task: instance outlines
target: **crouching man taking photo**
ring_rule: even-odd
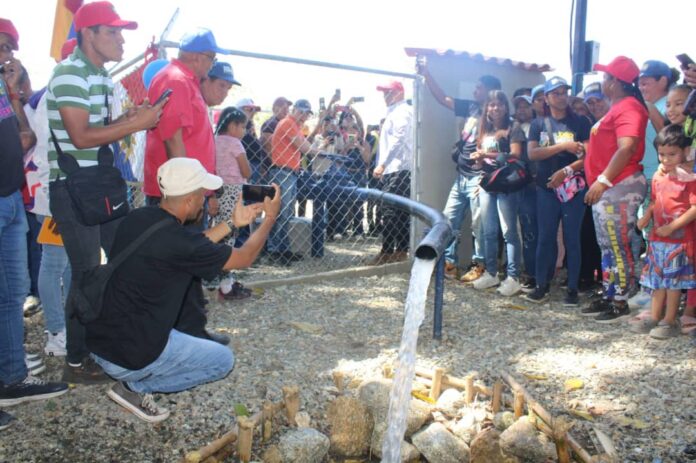
[[[280,207],[280,189],[275,185],[275,199],[245,206],[239,200],[230,219],[204,232],[194,232],[184,224],[200,219],[207,190],[216,190],[222,186],[222,178],[207,173],[197,159],[180,157],[171,159],[158,168],[158,182],[162,195],[161,205],[136,209],[125,218],[117,230],[111,256],[115,257],[153,225],[164,222],[116,268],[106,287],[102,310],[97,319],[87,325],[87,345],[95,360],[107,374],[118,381],[107,393],[110,398],[143,420],[154,423],[167,419],[169,411],[158,406],[151,395],[155,392],[172,393],[224,378],[233,368],[234,356],[229,348],[213,341],[192,336],[177,330],[177,323],[185,317],[188,308],[184,301],[195,277],[211,280],[223,270],[240,269],[251,265],[261,250],[278,215]],[[265,219],[240,249],[218,243],[237,228],[248,225],[264,211]]]

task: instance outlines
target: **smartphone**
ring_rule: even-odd
[[[153,106],[155,106],[162,102],[164,100],[171,95],[172,91],[172,89],[167,89],[163,91],[163,92],[160,96],[152,105]]]
[[[338,87],[335,91],[335,93],[336,99],[340,100],[341,96],[341,89],[339,88]]]
[[[326,110],[325,99],[324,97],[320,97],[319,102],[319,107],[320,111],[322,111]]]
[[[356,135],[351,133],[347,135],[347,139],[348,143],[354,143],[356,140]]]
[[[694,64],[694,62],[687,54],[683,53],[676,56],[677,60],[679,60],[683,69],[687,69],[690,64]]]
[[[364,102],[364,97],[353,97],[352,100],[353,104],[354,103]]]
[[[263,202],[265,197],[274,198],[275,194],[275,189],[270,185],[248,184],[244,184],[242,187],[242,197],[244,201],[250,203],[254,203]]]

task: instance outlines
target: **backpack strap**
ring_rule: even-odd
[[[121,252],[113,259],[108,262],[112,265],[112,270],[114,270],[124,262],[129,257],[156,231],[162,228],[169,223],[168,218],[165,218],[148,227],[137,239],[132,242]]]

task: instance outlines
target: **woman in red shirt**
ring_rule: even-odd
[[[603,297],[581,311],[583,316],[594,316],[599,323],[610,323],[627,317],[630,313],[627,301],[630,287],[635,283],[634,260],[631,245],[637,220],[637,211],[646,194],[647,184],[641,163],[644,154],[646,125],[648,120],[648,110],[638,88],[639,67],[629,58],[620,55],[607,65],[596,64],[594,69],[605,72],[601,91],[611,102],[611,109],[592,127],[585,164],[587,182],[591,186],[585,197],[585,202],[592,206],[597,239],[602,255],[603,287]]]

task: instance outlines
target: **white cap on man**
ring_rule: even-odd
[[[208,190],[217,190],[222,186],[223,182],[222,178],[208,173],[201,163],[197,159],[185,157],[177,157],[168,160],[159,167],[157,174],[159,187],[163,196],[182,196],[195,191],[201,188]]]

